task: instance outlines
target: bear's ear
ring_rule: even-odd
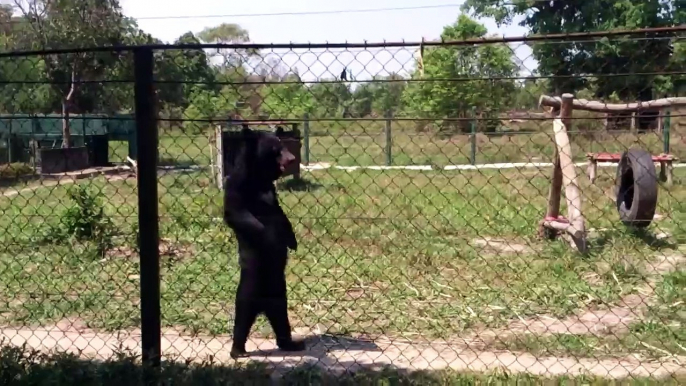
[[[243,125],[242,127],[241,134],[244,138],[248,138],[252,136],[253,132],[249,127],[248,125]]]
[[[275,131],[276,136],[277,135],[281,135],[284,134],[285,131],[284,131],[283,127],[279,126],[278,125]]]
[[[246,148],[247,154],[251,154],[254,150],[252,149],[256,143],[256,133],[247,126],[249,125],[244,125],[240,132],[240,139]]]

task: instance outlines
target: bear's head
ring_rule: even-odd
[[[276,133],[272,133],[261,131],[253,131],[245,125],[241,131],[241,136],[243,140],[243,147],[239,161],[244,172],[248,173],[247,178],[259,178],[272,182],[281,177],[288,166],[297,159],[284,145],[278,136],[284,132],[281,127],[277,128]]]

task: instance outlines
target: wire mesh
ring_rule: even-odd
[[[162,354],[167,358],[228,361],[239,270],[235,235],[223,222],[222,175],[232,154],[222,133],[248,126],[273,132],[279,126],[294,134],[282,140],[300,159],[299,165],[276,183],[280,203],[294,227],[300,248],[290,255],[287,270],[289,317],[294,333],[306,339],[308,350],[288,356],[277,351],[272,330],[264,317],[255,322],[248,348],[252,359],[288,370],[306,362],[334,371],[387,365],[411,370],[504,371],[552,376],[642,377],[679,378],[686,353],[684,249],[685,197],[680,160],[686,155],[684,99],[671,99],[661,108],[646,100],[678,96],[685,90],[683,69],[642,56],[657,45],[680,45],[679,37],[607,36],[603,40],[539,41],[535,47],[566,46],[599,51],[608,40],[627,48],[621,62],[589,64],[582,72],[541,74],[526,67],[535,64],[519,52],[528,48],[523,42],[457,45],[436,43],[426,47],[394,45],[272,48],[268,46],[156,48],[154,81],[159,133],[158,175],[161,289]],[[12,344],[110,359],[121,348],[140,353],[140,269],[138,241],[151,235],[138,234],[137,152],[132,50],[49,54],[52,62],[67,65],[80,57],[108,57],[105,68],[70,78],[45,69],[46,55],[0,58],[2,133],[0,267],[2,335]],[[581,255],[564,233],[541,229],[541,221],[569,223],[575,189],[579,192],[588,252]],[[563,169],[562,219],[546,218],[556,156],[577,166]],[[573,92],[575,104],[571,117],[559,120],[560,108],[539,105],[541,95],[554,97]],[[571,154],[558,151],[553,122],[565,122]],[[641,149],[658,159],[640,158],[619,159],[629,149]],[[649,227],[636,226],[642,213],[650,213]],[[640,106],[627,110],[627,104],[639,100]]]

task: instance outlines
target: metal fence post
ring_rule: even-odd
[[[669,154],[670,152],[670,128],[671,114],[669,110],[668,109],[665,113],[663,131],[663,153],[665,154]]]
[[[7,139],[8,161],[10,164],[14,162],[14,154],[13,147],[14,145],[12,139],[12,122],[10,119],[9,123],[9,127]]]
[[[392,113],[390,110],[386,112],[385,136],[385,141],[386,165],[391,167],[392,163]]]
[[[476,159],[477,141],[476,143],[477,135],[477,131],[476,118],[475,107],[472,110],[472,118],[470,121],[470,146],[471,144],[470,153],[470,161],[471,165],[476,165]]]
[[[31,140],[29,141],[30,145],[30,149],[29,150],[31,154],[30,156],[31,162],[31,166],[35,168],[37,167],[37,159],[39,146],[39,142],[36,138],[36,132],[37,120],[34,116],[31,120]]]
[[[139,48],[134,50],[135,98],[135,110],[137,145],[137,155],[139,230],[140,278],[142,357],[143,363],[155,367],[160,366],[161,354],[161,315],[160,292],[159,241],[157,169],[158,153],[158,137],[153,78],[153,53],[151,48]]]
[[[310,158],[310,135],[309,118],[309,114],[305,112],[304,116],[303,129],[303,135],[304,157],[304,164],[309,166]]]

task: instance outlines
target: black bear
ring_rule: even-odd
[[[242,143],[231,171],[225,181],[224,202],[224,221],[234,232],[238,242],[240,278],[236,296],[233,344],[230,354],[233,359],[247,355],[245,345],[251,328],[260,313],[264,313],[274,330],[278,347],[283,351],[304,351],[305,342],[293,340],[287,310],[287,293],[285,273],[289,249],[296,251],[297,242],[292,225],[280,206],[274,184],[289,164],[295,161],[294,155],[287,150],[277,136],[284,129],[278,128],[276,134],[252,130],[244,126],[240,133]]]

